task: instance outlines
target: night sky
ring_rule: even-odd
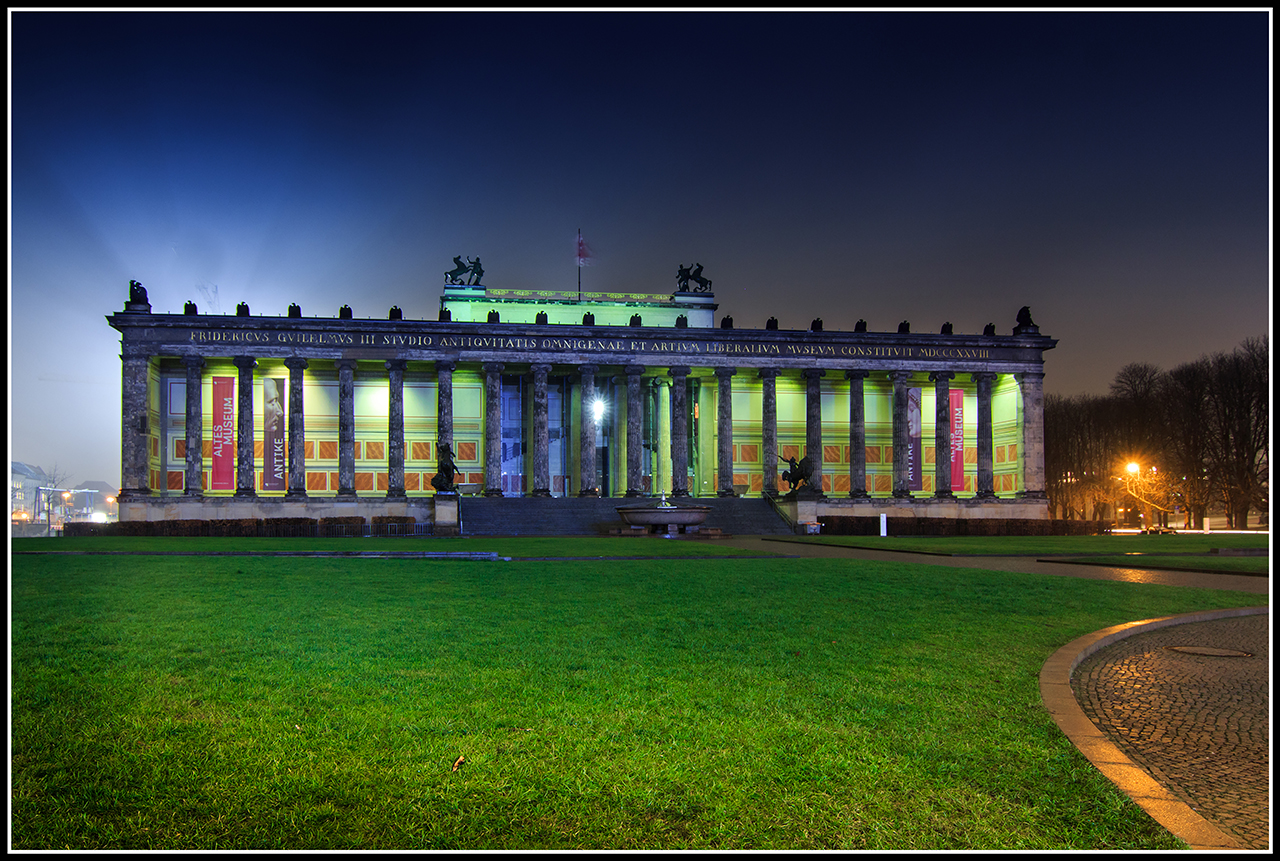
[[[1137,360],[1168,368],[1270,331],[1269,212],[1269,13],[11,13],[11,458],[71,472],[70,481],[120,481],[120,339],[103,318],[123,308],[130,278],[144,283],[155,313],[179,313],[190,299],[205,313],[233,313],[241,300],[257,315],[283,315],[292,301],[308,316],[334,317],[345,302],[357,316],[383,319],[395,304],[411,319],[436,319],[444,273],[456,255],[482,258],[490,288],[576,288],[575,239],[580,228],[596,259],[582,271],[584,291],[673,292],[678,264],[703,263],[721,308],[739,327],[762,328],[769,315],[797,330],[821,316],[827,329],[895,331],[907,319],[913,331],[977,333],[989,322],[1008,335],[1022,304],[1059,347],[1045,355],[1047,393],[1104,393],[1118,369]]]

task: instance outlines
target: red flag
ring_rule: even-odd
[[[583,239],[579,230],[577,242],[577,253],[576,258],[578,267],[589,265],[592,258],[592,255],[589,248]]]

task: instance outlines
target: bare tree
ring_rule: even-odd
[[[1209,406],[1206,417],[1210,431],[1210,468],[1226,507],[1229,524],[1236,528],[1246,528],[1249,509],[1265,507],[1268,497],[1269,376],[1267,336],[1247,339],[1230,354],[1218,353],[1209,358],[1211,379]]]
[[[1212,371],[1210,362],[1206,357],[1175,367],[1161,378],[1159,398],[1163,423],[1167,465],[1174,488],[1186,511],[1185,528],[1201,529],[1215,490],[1210,469],[1211,448],[1210,429],[1206,421],[1212,393]]]

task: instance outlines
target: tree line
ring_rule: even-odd
[[[1125,499],[1147,511],[1146,525],[1177,517],[1185,528],[1202,529],[1209,508],[1223,511],[1232,528],[1246,528],[1249,512],[1266,510],[1268,499],[1269,429],[1269,347],[1267,335],[1246,339],[1232,351],[1213,353],[1166,371],[1147,363],[1132,363],[1119,370],[1107,395],[1046,396],[1044,408],[1046,488],[1052,517],[1115,519],[1117,503]],[[1135,472],[1125,470],[1130,463],[1138,465]]]

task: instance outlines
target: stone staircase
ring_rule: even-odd
[[[475,496],[459,497],[461,535],[588,535],[607,534],[609,530],[624,525],[616,510],[618,506],[643,503],[652,500],[628,498],[527,497],[491,498]],[[718,529],[724,535],[786,535],[794,534],[789,524],[762,498],[699,497],[688,499],[689,504],[706,505],[712,509],[704,525],[707,529]]]

